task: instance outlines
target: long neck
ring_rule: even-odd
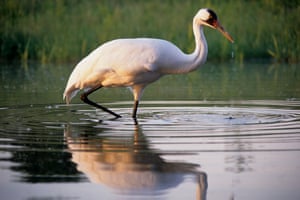
[[[203,64],[205,63],[207,57],[208,47],[207,49],[207,44],[203,31],[203,27],[204,26],[200,25],[194,21],[193,25],[193,29],[195,40],[195,49],[193,53],[184,55],[185,58],[183,63],[181,63],[181,66],[178,66],[178,70],[177,73],[187,73],[195,70]]]
[[[192,56],[194,59],[194,64],[196,67],[196,68],[205,63],[206,62],[208,50],[207,43],[205,36],[203,32],[203,26],[201,25],[196,25],[194,22],[193,27],[193,28],[195,39],[195,43],[196,45],[195,50],[192,55]]]

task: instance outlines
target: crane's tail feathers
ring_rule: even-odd
[[[65,103],[69,104],[73,97],[77,96],[76,95],[79,91],[79,89],[77,88],[72,87],[70,88],[65,90],[64,94],[63,95],[63,99],[67,102]]]

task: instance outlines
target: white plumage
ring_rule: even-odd
[[[196,69],[206,61],[207,53],[207,44],[202,29],[203,25],[215,28],[222,32],[226,38],[233,42],[231,37],[222,27],[218,22],[216,14],[211,9],[200,9],[194,18],[193,23],[193,28],[196,44],[196,48],[192,54],[186,54],[173,44],[165,40],[148,38],[118,39],[105,43],[93,51],[86,57],[79,62],[71,74],[64,93],[64,97],[68,104],[80,89],[85,91],[80,97],[84,102],[108,112],[116,117],[121,116],[104,107],[91,101],[87,98],[89,94],[102,87],[131,87],[133,92],[135,104],[134,103],[133,118],[136,118],[138,103],[142,95],[143,89],[150,83],[155,81],[164,75],[171,74],[187,73]]]

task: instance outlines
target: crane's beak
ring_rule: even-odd
[[[226,38],[231,42],[233,43],[235,41],[233,39],[227,31],[225,31],[225,30],[217,20],[213,25],[214,29],[215,28],[223,34],[225,38]]]

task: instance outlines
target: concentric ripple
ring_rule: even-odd
[[[139,126],[153,145],[162,143],[169,152],[183,152],[220,151],[275,151],[300,150],[300,121],[299,102],[291,101],[267,101],[213,102],[143,102],[139,112]],[[124,117],[117,120],[106,120],[99,122],[103,114],[101,111],[83,110],[78,109],[76,114],[85,116],[84,120],[99,123],[93,124],[95,128],[101,129],[101,135],[113,137],[122,137],[133,134],[133,122],[130,117],[131,111],[131,107],[123,108],[132,104],[123,102],[113,105],[121,107],[113,109]],[[251,145],[241,149],[239,144],[251,144]]]
[[[255,150],[271,151],[284,150],[300,150],[300,101],[241,101],[237,102],[217,101],[161,101],[159,102],[142,102],[138,114],[139,118],[137,126],[131,118],[131,102],[119,102],[107,105],[124,117],[117,119],[111,119],[109,115],[85,105],[35,105],[1,108],[0,148],[4,150],[15,149],[30,150],[37,149],[46,151],[65,148],[63,134],[66,127],[70,126],[77,130],[78,134],[94,134],[98,137],[132,137],[137,127],[145,135],[152,145],[159,144],[167,145],[167,151],[185,152],[212,151],[232,151],[241,150],[236,148],[236,142],[243,143],[251,143],[251,148],[241,149],[246,151]],[[190,144],[179,148],[183,144]]]

